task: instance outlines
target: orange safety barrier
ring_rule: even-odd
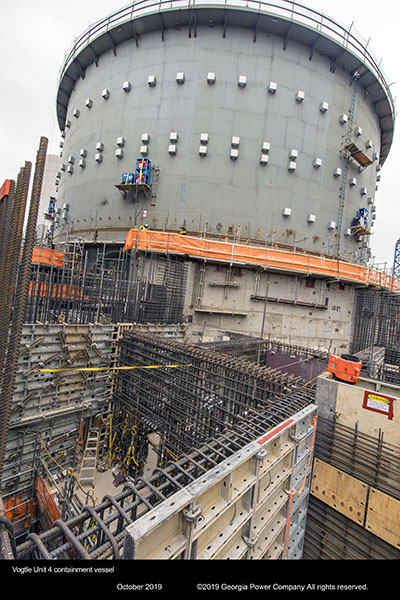
[[[396,291],[400,291],[400,280],[368,267],[335,259],[279,249],[262,247],[223,241],[212,240],[168,232],[161,232],[144,229],[131,229],[126,237],[124,251],[135,248],[144,250],[184,255],[191,257],[267,268],[282,272],[293,273],[300,273],[310,276],[321,276],[369,285],[374,285]]]
[[[50,287],[47,283],[39,282],[40,283],[30,282],[29,287],[29,296],[37,296],[42,298],[46,298],[50,295],[51,298],[55,299],[78,300],[82,300],[82,291],[74,286],[57,283],[51,284]],[[89,300],[86,296],[84,300]]]
[[[7,519],[12,522],[21,521],[19,520],[25,519],[24,524],[25,529],[32,523],[33,517],[33,499],[22,500],[16,497],[12,497],[4,502],[4,514]]]
[[[59,506],[54,497],[50,492],[46,483],[40,475],[39,475],[37,479],[37,487],[36,489],[37,499],[41,507],[45,512],[49,518],[51,518],[53,522],[61,518],[61,512]]]
[[[56,267],[63,267],[64,263],[64,254],[65,253],[48,248],[34,247],[32,255],[32,263],[35,264],[48,265]]]

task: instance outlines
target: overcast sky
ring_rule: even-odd
[[[60,137],[55,110],[55,102],[59,71],[65,54],[76,37],[91,24],[129,3],[122,0],[9,0],[0,0],[0,186],[6,178],[15,179],[25,160],[29,160],[34,164],[40,136],[49,137],[49,151],[58,154]],[[369,47],[380,61],[395,99],[400,92],[400,70],[398,52],[400,5],[396,0],[304,0],[304,4],[321,11],[345,25],[353,25],[369,43]],[[377,216],[371,241],[372,253],[375,257],[375,262],[392,266],[395,243],[400,236],[400,195],[399,186],[400,154],[400,134],[397,125],[392,149],[381,172],[382,177],[376,196]]]

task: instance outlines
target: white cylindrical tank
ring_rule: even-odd
[[[179,2],[149,3],[145,10],[129,6],[92,27],[76,41],[62,68],[57,99],[58,120],[64,136],[59,183],[59,203],[70,204],[68,219],[55,229],[55,240],[64,240],[67,233],[89,239],[123,242],[129,227],[146,225],[152,229],[197,232],[263,242],[358,260],[366,238],[352,233],[352,225],[359,209],[374,206],[378,167],[389,153],[394,123],[394,106],[387,83],[362,42],[320,13],[283,0],[280,12],[258,2],[255,10],[248,3],[195,5],[194,10]],[[120,188],[124,174],[135,173],[136,161],[145,157],[151,162],[149,185]]]

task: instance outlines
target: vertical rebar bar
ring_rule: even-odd
[[[0,280],[2,284],[0,288],[0,390],[1,384],[4,361],[4,356],[6,345],[6,336],[8,335],[9,319],[9,311],[11,310],[7,301],[8,291],[8,276],[10,272],[10,257],[7,253],[7,248],[9,244],[13,221],[12,217],[13,209],[15,206],[15,181],[10,184],[9,196],[1,200],[1,220],[0,225],[1,229],[0,260]]]
[[[1,280],[3,280],[4,272],[4,268],[6,256],[6,249],[5,244],[8,237],[8,227],[10,223],[11,206],[14,204],[15,182],[11,180],[10,184],[10,188],[8,194],[2,198],[0,198],[0,238],[1,242],[0,249],[0,272]]]
[[[17,180],[17,184],[14,192],[14,186],[10,186],[10,192],[15,194],[12,209],[10,212],[5,237],[2,241],[2,253],[4,258],[2,266],[0,293],[0,395],[3,384],[3,378],[4,366],[7,349],[7,343],[13,306],[16,283],[16,279],[20,257],[21,245],[26,205],[29,187],[31,168],[31,162],[26,162],[24,167],[20,171]],[[0,436],[3,425],[0,414]]]
[[[0,397],[0,479],[2,474],[12,396],[13,392],[21,338],[30,283],[32,257],[35,238],[36,227],[47,152],[48,139],[42,136],[37,154],[28,220],[26,228],[23,251],[18,276],[13,314],[12,319],[4,373],[3,384]]]

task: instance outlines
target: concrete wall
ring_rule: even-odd
[[[209,341],[221,338],[221,332],[235,332],[259,337],[263,328],[263,337],[312,348],[317,348],[336,353],[347,352],[350,336],[351,311],[354,292],[353,286],[339,282],[329,282],[323,279],[301,277],[277,273],[262,273],[241,267],[234,267],[229,278],[230,268],[226,265],[191,263],[185,314],[192,322],[189,331],[194,341]],[[268,299],[264,316],[265,295]]]
[[[333,73],[327,58],[316,53],[310,61],[308,49],[290,40],[284,51],[280,36],[260,35],[254,44],[252,29],[228,28],[224,39],[220,29],[198,26],[196,36],[189,39],[186,29],[169,30],[163,42],[158,31],[142,35],[138,47],[133,40],[122,43],[115,55],[111,50],[86,69],[85,77],[77,80],[69,99],[65,135],[59,191],[59,205],[70,203],[69,217],[56,232],[60,236],[68,231],[83,234],[98,228],[100,238],[121,241],[130,225],[147,223],[151,228],[176,230],[183,224],[191,231],[204,230],[275,242],[335,254],[338,242],[337,229],[327,229],[330,222],[338,223],[338,200],[342,178],[333,176],[333,170],[345,167],[339,153],[348,127],[339,123],[340,114],[349,112],[352,91],[349,74],[340,68]],[[150,134],[149,159],[161,170],[155,198],[134,205],[128,195],[125,199],[114,186],[120,182],[122,173],[134,170],[136,158],[140,157],[141,135]],[[373,202],[376,184],[376,162],[360,174],[354,162],[348,175],[357,178],[356,186],[348,187],[343,222],[343,232],[348,228],[358,208]],[[379,156],[380,132],[378,120],[369,99],[360,93],[357,98],[354,125],[362,127],[363,134],[358,141],[365,150],[365,140],[371,139],[375,147],[365,152],[372,157],[374,149]],[[357,259],[359,244],[352,238],[341,236],[341,252],[349,258]],[[260,166],[261,146],[265,140],[271,144],[268,166]],[[200,133],[209,133],[208,154],[203,158],[199,157]],[[229,160],[232,136],[240,136],[239,159]],[[178,132],[177,154],[172,157],[168,154],[170,132]],[[125,137],[124,155],[122,159],[115,158],[116,139]],[[288,172],[290,149],[297,149],[296,172]],[[96,142],[105,144],[101,164],[95,162]],[[79,166],[81,148],[87,149],[85,169]],[[270,80],[278,83],[276,94],[267,93]],[[207,72],[216,72],[216,82],[211,85],[207,83]],[[156,75],[158,85],[149,88],[148,75]],[[185,72],[185,84],[176,83],[177,72]],[[238,87],[239,75],[247,76],[247,87]],[[295,97],[299,89],[306,95],[303,102],[296,102]],[[133,84],[130,92],[123,91],[122,86],[127,79]],[[320,169],[313,166],[315,157],[323,159]],[[328,102],[328,112],[320,112],[321,102]],[[291,208],[291,216],[282,217],[283,208]],[[316,215],[314,224],[307,223],[308,214]],[[107,87],[110,97],[104,100],[101,93]],[[91,109],[84,106],[87,99],[92,99]],[[361,188],[366,188],[368,194],[361,196]],[[75,160],[72,166],[67,162],[70,156]]]
[[[316,404],[318,408],[318,415],[349,427],[355,427],[362,432],[377,438],[382,434],[387,443],[400,446],[399,413],[399,406],[400,388],[397,386],[363,378],[355,385],[348,384],[333,379],[330,374],[324,374],[318,378],[317,383]],[[365,398],[369,392],[370,399]]]

